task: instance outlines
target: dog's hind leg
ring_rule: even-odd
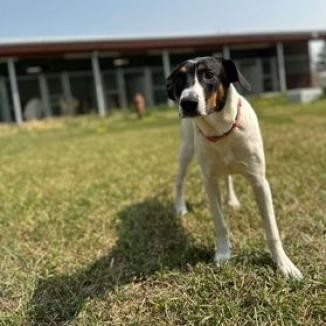
[[[227,190],[226,199],[225,201],[228,206],[235,210],[238,210],[240,207],[240,203],[236,195],[233,184],[233,178],[231,175],[227,175],[229,176],[225,177],[226,186]]]
[[[264,176],[250,176],[249,179],[253,188],[256,199],[261,215],[263,219],[263,223],[266,233],[268,245],[270,249],[273,259],[277,266],[285,276],[289,276],[298,279],[302,277],[301,273],[298,269],[291,261],[286,254],[283,248],[282,242],[280,238],[273,207],[272,198],[270,187],[268,182]]]
[[[175,206],[176,214],[181,216],[187,213],[187,209],[185,201],[184,191],[185,183],[185,179],[188,167],[193,157],[194,153],[194,134],[193,125],[191,120],[182,120],[181,123],[182,141],[179,154],[179,165],[178,172],[176,180],[176,199]]]

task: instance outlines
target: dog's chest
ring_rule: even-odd
[[[210,143],[203,139],[198,139],[196,146],[196,151],[198,159],[200,164],[203,168],[211,173],[222,175],[236,173],[241,172],[244,167],[244,157],[243,148],[236,143],[231,140],[231,134],[229,139],[225,141],[221,141],[216,143]]]
[[[236,156],[232,148],[224,146],[216,146],[212,145],[214,146],[206,146],[206,149],[204,149],[206,157],[204,157],[208,160],[210,160],[215,163],[220,163],[218,164],[227,166],[231,165],[236,160]]]

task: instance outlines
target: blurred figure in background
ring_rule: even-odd
[[[136,93],[134,96],[133,101],[136,113],[139,119],[141,119],[144,115],[146,111],[146,107],[145,100],[144,96],[140,93]]]

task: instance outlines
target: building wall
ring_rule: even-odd
[[[252,87],[251,94],[258,94],[266,92],[279,91],[279,86],[277,72],[277,63],[276,50],[275,46],[266,44],[267,45],[253,45],[246,48],[244,46],[231,49],[230,56],[237,64],[240,70],[250,83]]]
[[[26,107],[31,99],[38,98],[43,103],[42,116],[52,115],[73,114],[80,114],[97,112],[97,99],[94,84],[94,76],[91,63],[91,54],[67,54],[63,56],[24,58],[16,60],[15,65],[24,118]],[[161,51],[153,51],[146,54],[131,54],[125,55],[114,53],[100,53],[99,58],[104,95],[104,100],[107,110],[115,108],[131,107],[134,95],[139,92],[144,95],[148,106],[167,104],[165,77]],[[279,91],[280,87],[279,65],[276,44],[252,44],[234,45],[229,48],[230,57],[235,61],[240,70],[252,85],[253,90],[251,94]],[[286,78],[286,83],[288,88],[306,87],[311,85],[309,54],[307,42],[283,44]],[[4,60],[0,65],[0,121],[14,120],[13,107],[9,84],[9,80],[6,62]],[[200,50],[186,49],[168,50],[171,71],[181,62],[192,57],[216,55],[221,56],[223,52],[223,47],[218,46]],[[64,108],[68,99],[76,99],[74,109]],[[46,110],[44,103],[44,98],[48,98],[50,108]]]
[[[10,89],[8,81],[8,79],[3,76],[0,76],[0,121],[3,122],[8,122],[13,121],[14,116],[13,113],[13,107],[10,95]]]
[[[305,87],[311,87],[311,77],[310,62],[308,44],[307,42],[301,42],[299,43],[294,43],[284,44],[285,67],[286,73],[286,78],[287,88],[290,89]]]

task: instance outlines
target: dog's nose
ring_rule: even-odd
[[[180,105],[182,109],[182,112],[184,116],[196,116],[198,113],[197,109],[198,107],[198,100],[194,98],[186,98],[181,100]]]

